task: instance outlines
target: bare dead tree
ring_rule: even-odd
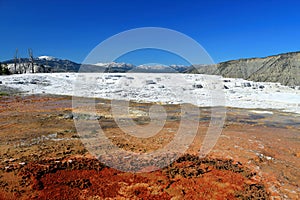
[[[19,58],[19,73],[21,73],[22,74],[27,72],[26,62],[25,64],[24,60],[22,60],[19,56],[18,60]]]
[[[46,61],[46,65],[44,69],[44,73],[46,73],[46,67],[48,67],[49,66],[48,61],[47,59]]]
[[[23,70],[21,66],[21,59],[22,58],[18,57],[18,70],[21,75],[23,72]]]
[[[18,52],[18,48],[16,48],[16,51],[14,57],[14,73],[17,73],[17,62]]]
[[[24,73],[28,72],[27,71],[26,63],[23,61],[22,64],[22,68]]]
[[[31,72],[34,73],[34,62],[33,53],[32,49],[29,48],[28,51],[29,55],[29,59],[31,66]]]

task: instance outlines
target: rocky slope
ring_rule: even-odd
[[[215,65],[208,65],[204,66],[196,65],[190,68],[185,72],[189,73],[195,73],[206,74],[221,75],[225,77],[236,78],[242,78],[248,80],[260,82],[278,82],[284,85],[295,86],[300,86],[300,52],[291,52],[293,53],[288,53],[265,57],[266,58],[255,58],[234,60],[220,63]]]

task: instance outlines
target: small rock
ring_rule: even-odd
[[[251,87],[251,84],[249,82],[245,82],[247,83],[244,83],[244,87]]]
[[[6,166],[5,169],[6,173],[7,172],[13,171],[12,170],[11,166]]]
[[[157,84],[152,80],[146,80],[146,85],[155,84]]]
[[[16,82],[14,83],[16,84],[24,84],[24,81],[18,81]]]
[[[200,89],[204,87],[200,84],[194,84],[193,87],[196,88]]]
[[[72,113],[68,113],[62,116],[64,117],[62,118],[67,119],[73,119],[73,117],[74,117]]]

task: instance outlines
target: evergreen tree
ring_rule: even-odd
[[[0,61],[0,75],[2,75],[3,71],[2,64]]]
[[[3,65],[1,62],[0,66],[1,64],[0,70],[1,68],[0,73],[2,75],[10,75],[11,74],[6,64]]]

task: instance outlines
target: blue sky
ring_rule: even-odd
[[[44,1],[30,0],[26,1],[0,0],[0,61],[12,58],[17,47],[21,56],[27,56],[27,49],[32,47],[34,56],[49,55],[81,62],[95,46],[109,37],[126,30],[141,27],[162,27],[176,30],[190,36],[202,45],[216,62],[249,57],[259,57],[300,50],[300,1],[266,0],[230,0],[226,1],[176,0],[114,0],[92,1],[64,1],[60,0]],[[130,61],[134,64],[143,62],[143,52],[126,56],[121,61]],[[152,56],[159,60],[152,60],[157,63],[164,60],[163,56]],[[145,62],[149,62],[149,52],[145,54]],[[174,63],[181,61],[174,59]]]

